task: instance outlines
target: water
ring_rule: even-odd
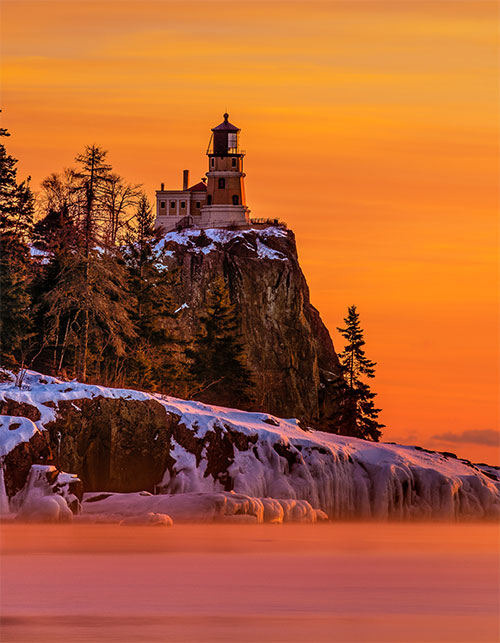
[[[315,525],[176,525],[172,528],[105,525],[44,526],[5,524],[1,529],[2,561],[2,641],[45,642],[155,641],[320,642],[494,642],[499,640],[499,526],[491,524],[410,524],[330,523]]]

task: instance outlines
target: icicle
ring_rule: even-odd
[[[4,460],[2,456],[0,459],[0,515],[4,515],[9,513],[10,509],[9,504],[9,500],[7,494],[5,485],[4,472]]]
[[[59,430],[56,435],[57,437],[58,446],[57,449],[57,462],[59,466],[61,466],[60,464],[61,450],[61,446],[62,434]]]

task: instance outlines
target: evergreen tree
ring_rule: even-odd
[[[32,311],[29,287],[31,276],[31,261],[28,243],[32,229],[34,212],[34,200],[28,182],[17,183],[17,160],[7,153],[5,146],[1,143],[0,148],[0,336],[1,340],[0,353],[0,366],[17,369],[25,365],[29,353],[32,349]],[[6,129],[0,128],[0,136],[10,136]]]
[[[193,345],[185,354],[192,360],[189,368],[194,386],[190,396],[209,402],[227,405],[241,405],[250,401],[253,384],[250,371],[246,365],[244,348],[239,339],[239,324],[235,306],[231,304],[227,286],[223,278],[218,278],[212,283],[204,313],[199,320],[199,330],[194,338]]]
[[[104,193],[105,185],[109,179],[111,168],[105,161],[108,152],[92,144],[86,147],[84,153],[79,155],[75,158],[81,169],[75,174],[80,181],[78,189],[81,195],[81,226],[82,242],[77,264],[82,277],[77,281],[79,288],[80,316],[80,343],[77,370],[77,376],[80,381],[85,381],[87,374],[87,358],[92,300],[91,273],[95,259],[100,260],[95,251],[95,247],[98,241],[98,225],[100,217],[100,206]]]
[[[376,363],[366,357],[364,349],[365,343],[357,312],[355,306],[350,306],[345,320],[345,328],[337,328],[347,342],[345,348],[339,356],[342,372],[342,376],[333,385],[337,399],[337,412],[334,422],[338,425],[340,433],[378,441],[381,435],[381,429],[385,426],[377,421],[380,409],[375,408],[374,401],[375,395],[363,378],[374,379]]]
[[[134,229],[129,231],[126,247],[122,248],[123,258],[128,272],[129,288],[131,300],[131,317],[137,336],[131,344],[122,368],[126,384],[154,390],[169,388],[178,375],[177,370],[174,366],[171,353],[172,335],[169,323],[173,316],[173,304],[171,294],[172,283],[176,276],[166,268],[163,251],[157,248],[159,234],[155,229],[155,216],[146,196],[142,194],[139,199],[134,219]]]

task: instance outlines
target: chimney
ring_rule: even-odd
[[[164,184],[162,181],[161,186],[161,191],[164,191]]]
[[[185,192],[188,188],[189,178],[189,170],[183,170],[183,189]]]

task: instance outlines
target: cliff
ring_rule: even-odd
[[[498,469],[472,463],[449,454],[430,451],[417,447],[378,443],[301,428],[297,420],[287,420],[265,413],[245,412],[126,389],[115,389],[63,381],[29,372],[22,391],[11,383],[0,384],[0,412],[9,414],[0,417],[0,443],[5,484],[11,505],[18,505],[25,495],[30,465],[55,465],[80,476],[85,492],[108,492],[89,497],[82,503],[87,514],[135,512],[189,512],[194,493],[197,506],[208,502],[206,511],[258,517],[283,515],[310,516],[318,509],[334,519],[490,519],[500,516],[500,481]],[[65,491],[67,495],[78,495],[76,487]],[[156,491],[167,496],[162,500],[150,493]],[[58,488],[71,479],[64,476]],[[131,494],[117,497],[113,492]]]
[[[309,424],[317,424],[328,412],[324,391],[330,373],[338,373],[339,364],[330,336],[317,311],[310,302],[308,286],[300,267],[293,232],[282,227],[234,231],[217,229],[172,232],[167,234],[157,246],[165,251],[169,268],[178,270],[179,281],[175,294],[177,306],[177,331],[182,339],[189,341],[196,330],[197,321],[205,306],[210,285],[217,277],[224,277],[228,285],[231,299],[237,308],[241,324],[241,338],[246,350],[249,368],[253,371],[257,394],[253,408],[286,417],[297,417]]]

